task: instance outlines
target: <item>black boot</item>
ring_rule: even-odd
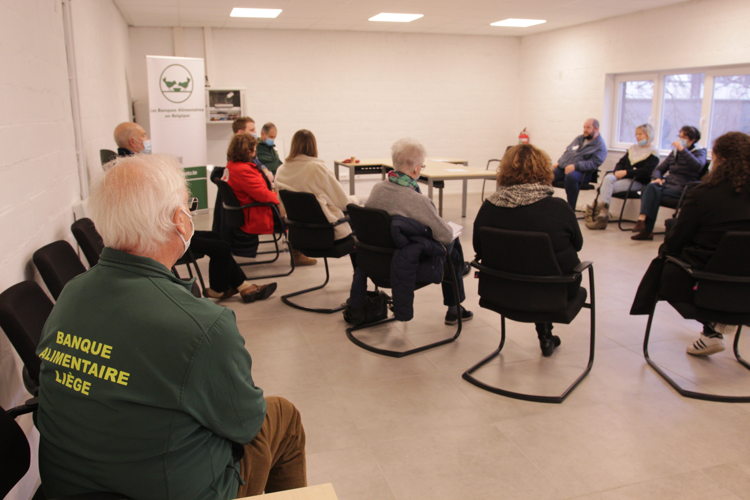
[[[558,336],[552,335],[552,323],[536,323],[536,328],[541,350],[544,357],[548,357],[552,355],[556,348],[562,343]]]

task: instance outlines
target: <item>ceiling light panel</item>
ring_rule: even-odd
[[[370,18],[369,17],[368,21],[379,22],[398,22],[402,23],[411,22],[418,19],[422,18],[423,14],[395,13],[380,13]]]
[[[282,9],[253,8],[248,8],[234,7],[230,13],[230,17],[243,18],[257,18],[270,19],[278,17],[281,13]]]
[[[494,22],[490,24],[491,26],[508,27],[528,27],[541,24],[546,23],[546,20],[532,19],[528,19],[508,18],[503,20]]]

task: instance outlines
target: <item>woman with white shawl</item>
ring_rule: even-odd
[[[606,175],[603,180],[600,189],[598,205],[598,215],[592,224],[587,224],[588,229],[606,229],[609,218],[609,206],[613,193],[624,192],[629,190],[639,191],[650,182],[653,170],[659,163],[658,153],[653,145],[653,127],[647,123],[636,127],[635,136],[636,142],[628,149],[626,154],[618,161],[613,172]]]

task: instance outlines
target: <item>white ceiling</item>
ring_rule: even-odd
[[[515,36],[528,35],[649,9],[681,3],[688,0],[439,0],[114,0],[129,25],[141,27],[201,27],[206,26],[223,28],[336,30]],[[232,7],[282,8],[282,14],[275,20],[229,18]],[[390,23],[368,22],[368,18],[380,12],[422,13],[425,17],[410,23]],[[547,19],[548,23],[528,28],[512,28],[490,27],[489,23],[509,17]]]

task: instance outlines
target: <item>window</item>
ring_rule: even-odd
[[[656,136],[661,138],[658,145],[662,150],[671,149],[671,143],[675,141],[681,127],[685,125],[693,125],[700,129],[702,98],[703,100],[703,83],[704,75],[700,73],[693,73],[689,74],[676,74],[664,76],[662,103],[662,111],[660,127],[660,133]]]
[[[617,130],[617,134],[618,142],[625,143],[633,142],[634,132],[636,126],[647,123],[652,112],[652,107],[654,87],[654,82],[650,80],[632,80],[630,81],[624,81],[619,84],[619,118]]]
[[[710,138],[708,143],[712,144],[714,139],[729,131],[741,131],[750,134],[750,74],[742,75],[718,76],[714,78],[713,94],[711,110]]]
[[[750,66],[727,68],[705,68],[688,71],[677,71],[620,75],[613,76],[613,109],[610,143],[616,147],[626,148],[634,142],[634,128],[641,123],[650,123],[655,127],[656,146],[664,152],[671,149],[681,127],[685,125],[695,125],[702,133],[701,146],[709,148],[715,138],[729,131],[741,131],[750,134]]]

